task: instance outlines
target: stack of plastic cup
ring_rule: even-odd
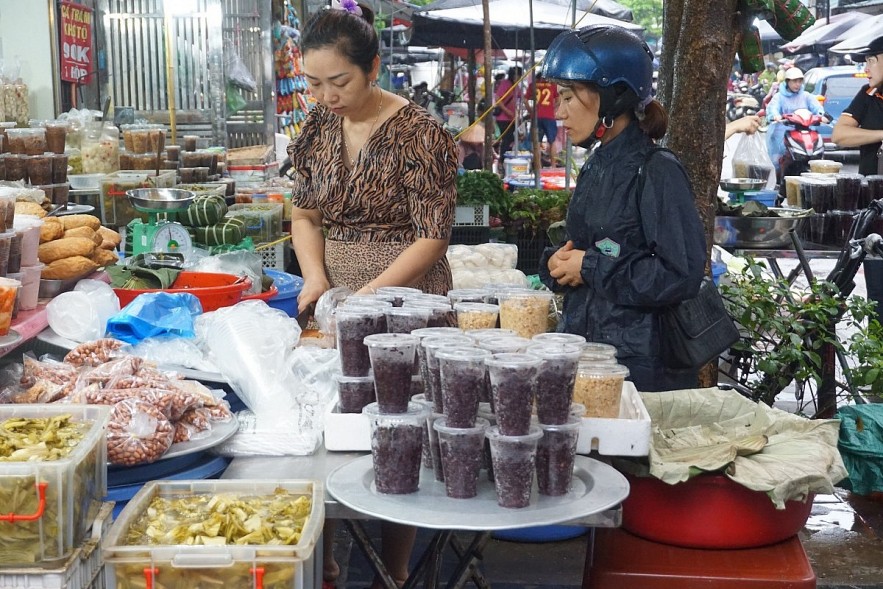
[[[417,354],[418,372],[422,380],[423,391],[428,401],[432,402],[432,392],[430,389],[430,379],[428,371],[428,366],[424,347],[422,347],[422,340],[428,337],[439,336],[461,336],[462,332],[458,328],[452,327],[429,327],[413,330],[410,334],[420,338],[421,344],[417,348]]]
[[[447,295],[452,305],[463,302],[468,302],[481,303],[485,301],[485,297],[489,294],[487,290],[483,288],[462,288],[460,289],[453,289],[448,291]]]
[[[479,472],[481,466],[485,435],[490,422],[481,418],[474,419],[472,427],[450,427],[448,417],[435,420],[433,426],[438,438],[440,456],[444,477],[446,496],[454,498],[471,498],[477,495]]]
[[[416,347],[420,341],[418,337],[409,334],[393,333],[380,333],[366,336],[363,341],[369,352],[369,357],[374,380],[377,403],[382,413],[402,413],[407,411],[411,394],[411,383]]]
[[[487,339],[506,336],[518,336],[515,332],[511,330],[499,328],[492,328],[488,329],[482,329],[472,330],[467,333],[469,337],[473,338],[477,343]]]
[[[573,392],[581,350],[580,346],[571,344],[539,343],[527,347],[526,352],[539,358],[542,362],[539,367],[537,378],[536,403],[538,419],[541,424],[562,424],[567,422],[573,397]]]
[[[409,403],[406,411],[402,413],[383,413],[376,402],[363,408],[363,414],[368,417],[371,429],[371,444],[375,487],[378,493],[387,494],[405,494],[417,492],[419,485],[419,478],[424,430],[428,410],[423,403]]]

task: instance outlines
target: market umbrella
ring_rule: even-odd
[[[531,48],[531,27],[535,34],[535,49],[545,49],[561,31],[569,28],[574,20],[572,5],[559,4],[554,0],[533,0],[533,23],[525,16],[525,0],[489,0],[491,32],[494,46],[498,48],[527,50]],[[411,43],[416,45],[471,48],[476,49],[483,48],[483,16],[481,3],[476,0],[470,0],[468,4],[457,7],[415,12],[413,16],[413,32]],[[642,27],[631,23],[577,10],[576,19],[579,27],[595,24],[612,24],[639,31]]]
[[[785,51],[792,53],[798,52],[802,49],[816,45],[824,45],[833,44],[845,38],[843,35],[860,22],[867,18],[867,14],[859,12],[849,12],[830,17],[830,23],[820,19],[795,39],[781,46]]]
[[[829,48],[829,51],[836,53],[845,54],[853,52],[857,50],[866,48],[871,41],[879,36],[883,35],[883,13],[863,20],[848,30],[843,33],[841,41]]]

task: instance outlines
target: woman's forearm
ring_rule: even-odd
[[[415,284],[423,278],[437,261],[447,253],[448,240],[428,239],[418,239],[400,254],[391,265],[367,285],[368,290],[375,289],[382,286],[410,286]]]
[[[316,224],[308,218],[292,219],[292,240],[300,269],[305,280],[313,280],[318,279],[327,280],[324,262],[324,237],[321,226]]]

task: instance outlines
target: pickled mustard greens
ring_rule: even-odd
[[[91,424],[84,422],[73,422],[70,415],[59,415],[47,418],[29,418],[19,417],[6,419],[0,425],[0,462],[44,461],[57,460],[67,457],[84,437]]]
[[[225,545],[229,544],[248,545],[294,545],[299,542],[303,528],[311,511],[311,499],[306,496],[293,494],[283,489],[276,489],[272,495],[251,496],[229,493],[180,497],[156,497],[130,528],[126,537],[126,545]]]
[[[277,488],[272,495],[255,496],[232,493],[163,497],[155,497],[148,507],[131,525],[124,539],[125,545],[202,545],[206,546],[247,545],[280,546],[297,544],[311,511],[311,498]],[[156,568],[155,586],[165,589],[192,589],[196,587],[253,587],[254,581],[253,566],[263,569],[263,589],[289,589],[294,586],[294,576],[301,563],[293,559],[280,560],[271,556],[262,561],[259,548],[254,562],[236,562],[232,567],[214,568],[176,568],[167,563],[153,561]],[[116,566],[116,581],[118,589],[143,589],[145,585],[144,562],[135,565],[121,564]]]
[[[64,557],[66,552],[74,546],[64,546],[62,526],[74,525],[70,518],[79,523],[80,529],[74,531],[74,542],[78,543],[88,526],[88,514],[96,504],[92,500],[100,498],[95,489],[96,452],[92,452],[77,466],[69,485],[63,488],[58,477],[52,476],[57,470],[35,466],[34,471],[42,474],[0,475],[0,510],[3,514],[30,515],[38,512],[39,500],[36,483],[47,482],[45,511],[39,519],[32,521],[0,522],[0,565],[18,565]],[[87,421],[73,421],[71,414],[65,414],[44,418],[13,417],[0,422],[0,474],[4,468],[3,463],[47,462],[66,458],[84,438],[92,424]],[[68,505],[67,497],[73,493],[73,513],[66,511],[59,513],[59,506]]]

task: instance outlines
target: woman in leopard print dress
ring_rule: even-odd
[[[292,223],[293,243],[305,283],[297,301],[301,313],[332,286],[345,286],[356,292],[371,292],[380,286],[413,286],[430,293],[445,295],[452,285],[450,269],[445,256],[453,222],[456,199],[457,152],[452,137],[426,111],[405,99],[381,89],[376,83],[380,65],[379,46],[370,9],[360,4],[362,16],[343,10],[324,10],[306,25],[302,38],[304,73],[318,104],[309,115],[301,132],[288,148],[294,179]],[[408,563],[416,532],[414,527],[382,522],[382,560],[399,585],[408,578]],[[332,549],[333,528],[327,526],[324,569],[326,585],[339,573]],[[382,586],[376,578],[372,588]]]
[[[342,10],[327,10],[320,14],[316,23],[303,34],[304,74],[318,103],[306,120],[302,133],[288,146],[296,184],[293,194],[292,232],[294,245],[305,282],[297,303],[302,311],[331,286],[345,286],[355,291],[370,292],[380,286],[414,286],[426,292],[445,294],[451,287],[451,278],[445,255],[452,226],[456,199],[457,150],[450,134],[423,109],[401,97],[385,91],[375,84],[380,64],[376,34],[364,19]]]

